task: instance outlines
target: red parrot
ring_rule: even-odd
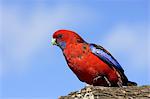
[[[53,35],[52,44],[60,47],[66,60],[69,67],[75,74],[78,78],[81,81],[94,86],[99,86],[116,87],[127,86],[132,85],[130,86],[134,85],[136,86],[137,84],[128,80],[124,73],[124,71],[120,64],[117,61],[108,51],[101,46],[99,45],[88,43],[81,38],[78,34],[72,31],[68,30],[57,30]]]

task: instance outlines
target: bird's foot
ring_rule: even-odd
[[[98,76],[92,80],[94,81],[92,82],[97,82],[97,80],[102,78],[102,76]]]
[[[118,78],[118,80],[117,84],[119,87],[123,87],[121,78]]]
[[[85,87],[87,87],[94,86],[86,83]]]
[[[104,76],[105,81],[107,82],[108,86],[111,86],[111,84],[109,80],[108,80],[106,76]]]
[[[123,83],[121,79],[121,77],[119,73],[117,72],[116,72],[118,76],[118,80],[117,84],[119,87],[123,87],[122,83],[123,85]]]

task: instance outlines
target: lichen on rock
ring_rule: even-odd
[[[117,87],[110,87],[94,86],[88,86],[78,91],[72,92],[66,96],[62,96],[58,99],[150,99],[150,86],[133,86]]]

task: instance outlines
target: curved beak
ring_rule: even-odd
[[[54,39],[53,37],[51,41],[52,45],[57,45],[55,37]]]

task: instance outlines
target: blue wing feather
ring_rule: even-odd
[[[94,44],[90,44],[90,48],[93,54],[100,58],[102,60],[110,66],[113,66],[115,68],[119,69],[119,70],[124,72],[123,68],[121,66],[113,56],[106,50],[101,46]]]

